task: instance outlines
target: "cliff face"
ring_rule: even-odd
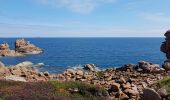
[[[167,61],[166,59],[165,63],[164,61],[163,68],[165,68],[165,70],[170,70],[170,30],[169,30],[163,35],[165,36],[165,40],[162,44],[160,49],[161,49],[162,52],[166,54]]]
[[[161,51],[165,53],[168,60],[169,58],[170,60],[170,30],[168,30],[165,34],[164,36],[166,37],[164,42],[162,43],[161,47]]]

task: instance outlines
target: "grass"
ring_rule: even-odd
[[[157,85],[159,88],[163,88],[161,87],[165,88],[168,93],[170,93],[170,77],[168,76],[166,77],[164,77],[161,81],[160,79],[157,83]]]
[[[96,72],[95,76],[100,79],[100,78],[104,77],[104,72],[100,71],[98,72]]]
[[[0,80],[0,100],[22,100],[20,99],[29,100],[71,100],[99,100],[106,99],[107,97],[107,91],[103,88],[96,86],[83,83],[77,81],[73,82],[69,81],[69,82],[56,81],[42,82],[36,82],[32,83],[30,82],[26,83],[22,82],[6,81],[4,81]],[[70,92],[69,89],[77,89],[80,91],[76,92]]]
[[[157,90],[161,88],[164,88],[168,94],[170,94],[170,76],[167,76],[162,79],[153,84],[151,87]],[[170,100],[170,97],[169,96],[165,99],[167,100]]]
[[[158,83],[156,83],[152,86],[159,88],[157,89],[162,88],[166,89],[166,90],[169,95],[170,91],[170,77],[168,76],[165,77],[157,82]],[[168,96],[167,100],[170,100],[170,97]]]
[[[101,96],[107,96],[107,91],[103,88],[97,87],[99,86],[90,85],[80,82],[68,82],[54,81],[49,82],[54,85],[53,86],[55,87],[55,93],[58,95],[69,96],[72,98],[83,98],[87,99],[96,97]],[[73,89],[77,89],[80,91],[77,93],[73,93],[70,95],[70,94],[67,90],[71,89],[69,88]]]

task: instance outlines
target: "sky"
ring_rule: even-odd
[[[170,27],[170,0],[0,0],[0,37],[163,37],[163,35]]]

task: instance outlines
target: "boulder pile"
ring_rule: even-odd
[[[51,79],[50,74],[47,72],[41,72],[37,71],[34,69],[33,68],[34,64],[30,62],[26,61],[21,63],[20,63],[16,65],[8,67],[4,67],[6,66],[1,62],[0,63],[0,79],[10,80],[19,81],[29,82],[42,81],[46,81],[50,79]]]
[[[99,87],[103,87],[108,90],[108,93],[111,99],[125,100],[129,99],[132,100],[136,100],[140,99],[144,96],[146,97],[144,98],[148,98],[145,96],[147,95],[143,95],[143,90],[156,82],[161,79],[167,74],[164,70],[165,69],[161,68],[158,64],[153,64],[148,62],[142,61],[135,65],[133,64],[127,64],[119,68],[115,69],[116,68],[108,69],[107,69],[103,71],[95,71],[95,65],[93,64],[89,64],[85,65],[83,69],[69,69],[65,70],[63,74],[56,74],[53,78],[57,80],[68,81],[79,81],[84,82],[89,84],[93,84],[99,86]]]
[[[28,61],[26,61],[10,67],[5,67],[5,65],[4,64],[0,62],[0,79],[28,82],[45,81],[53,80],[64,81],[78,81],[83,82],[89,84],[93,84],[93,85],[105,88],[108,92],[108,96],[112,99],[125,100],[129,99],[132,100],[138,100],[142,98],[146,98],[143,100],[148,100],[150,99],[146,99],[149,94],[147,93],[157,95],[153,97],[161,97],[157,92],[149,90],[143,90],[151,86],[156,82],[161,79],[165,76],[168,76],[169,74],[156,64],[153,64],[148,62],[142,61],[137,64],[126,64],[119,68],[114,68],[103,70],[94,70],[97,69],[95,64],[88,64],[84,65],[84,68],[80,69],[81,68],[74,69],[70,68],[65,70],[63,73],[59,74],[50,74],[47,72],[40,72],[33,69],[33,67],[37,64],[34,64]],[[159,98],[158,99],[155,100],[159,100]]]

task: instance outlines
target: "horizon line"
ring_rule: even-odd
[[[159,36],[161,37],[157,36],[151,36],[147,37],[141,36],[137,36],[133,37],[132,35],[132,37],[128,37],[124,36],[126,37],[120,37],[122,36],[118,37],[117,36],[115,37],[47,37],[49,36],[45,37],[40,37],[32,36],[30,37],[0,37],[1,38],[164,38],[164,36]]]

